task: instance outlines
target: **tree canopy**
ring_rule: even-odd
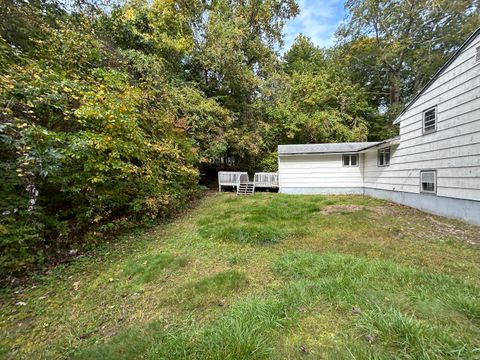
[[[358,81],[370,87],[377,95],[377,102],[390,108],[392,117],[398,112],[399,108],[421,88],[445,61],[480,24],[479,15],[480,2],[476,0],[417,0],[413,1],[381,0],[346,0],[345,5],[351,16],[339,29],[337,33],[341,42],[345,44],[346,61],[352,61]]]

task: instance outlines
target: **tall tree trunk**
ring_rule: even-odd
[[[397,71],[393,71],[390,76],[390,105],[393,106],[400,104],[401,92],[401,79],[400,72],[399,70]]]

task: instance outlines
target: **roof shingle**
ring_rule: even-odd
[[[346,143],[334,143],[312,144],[278,145],[278,154],[281,155],[306,154],[313,154],[336,153],[354,153],[379,144],[382,142],[350,142]]]

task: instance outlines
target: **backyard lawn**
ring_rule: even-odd
[[[76,359],[364,359],[409,359],[480,358],[480,228],[423,213],[417,210],[362,196],[292,196],[259,192],[251,197],[237,197],[230,193],[207,195],[192,209],[169,224],[127,234],[94,255],[85,255],[32,280],[28,285],[0,292],[0,357],[15,359],[71,358]]]

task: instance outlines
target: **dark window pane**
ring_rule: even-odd
[[[434,184],[432,183],[422,183],[422,187],[423,191],[433,192],[435,191]]]
[[[351,158],[351,164],[352,166],[356,166],[357,164],[357,157],[356,155],[352,155]]]
[[[378,162],[379,166],[388,166],[390,163],[390,148],[383,148],[385,149],[380,149],[378,152]]]
[[[343,160],[344,166],[348,166],[349,164],[349,157],[348,155],[344,155],[343,158]]]
[[[383,154],[384,156],[383,152],[379,151],[378,155],[379,157],[379,161],[378,161],[380,166],[383,166],[384,164],[384,158]]]

